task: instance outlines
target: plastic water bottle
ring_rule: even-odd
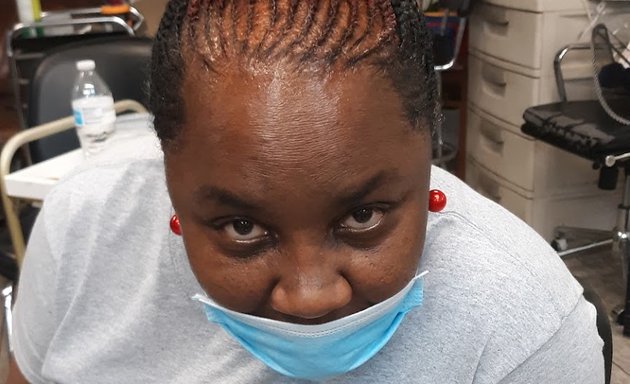
[[[93,60],[83,60],[75,63],[79,73],[73,87],[72,104],[73,113],[78,136],[85,155],[89,156],[101,152],[107,140],[114,132],[116,116],[112,94],[108,87],[95,70],[95,64]]]

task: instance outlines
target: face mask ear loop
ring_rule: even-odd
[[[430,272],[427,270],[426,270],[420,273],[415,275],[414,279],[418,279],[423,277]]]

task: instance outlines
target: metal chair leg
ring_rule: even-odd
[[[3,336],[6,340],[5,344],[8,348],[9,353],[13,354],[12,331],[12,319],[13,285],[13,281],[9,285],[2,290],[2,293],[4,305],[4,319]]]
[[[625,327],[624,328],[623,332],[625,336],[630,336],[630,279],[627,278],[630,274],[630,233],[628,229],[628,215],[630,212],[630,207],[624,207],[620,206],[620,216],[624,219],[625,223],[623,227],[619,227],[614,231],[613,246],[613,255],[621,259],[624,280],[626,284],[626,289],[625,304],[623,312],[618,317],[618,322]]]
[[[606,231],[575,227],[563,227],[555,227],[554,239],[551,243],[552,247],[557,251],[559,256],[563,258],[588,250],[603,246],[610,246],[613,242],[611,230]]]
[[[630,337],[630,281],[629,277],[630,273],[630,185],[630,176],[626,169],[623,191],[623,200],[618,209],[617,225],[613,232],[613,249],[612,247],[613,256],[618,257],[621,261],[623,278],[626,285],[626,291],[624,311],[618,317],[617,321],[624,326],[623,334]]]

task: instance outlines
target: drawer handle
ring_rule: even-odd
[[[489,191],[485,189],[484,190],[482,186],[480,193],[484,196],[495,202],[500,204],[502,197],[496,192]]]
[[[495,151],[500,152],[505,142],[502,137],[501,128],[494,124],[486,120],[482,120],[480,128],[480,132],[483,137],[495,147]]]
[[[483,66],[481,75],[482,79],[482,88],[488,93],[492,95],[497,98],[505,98],[507,91],[507,83],[505,71],[495,66],[485,63]]]
[[[497,203],[501,203],[502,197],[499,192],[499,185],[493,180],[492,180],[486,176],[479,175],[478,181],[478,185],[480,189],[480,193],[485,196]]]
[[[485,81],[495,86],[503,88],[507,86],[507,82],[505,79],[505,72],[501,69],[495,66],[487,64],[484,64],[482,71],[482,76]]]
[[[496,194],[487,193],[489,194],[485,195],[491,200],[495,202],[500,204],[501,200],[502,199],[500,195]]]
[[[507,10],[497,7],[491,6],[487,6],[482,10],[484,22],[497,34],[505,35],[507,31],[510,21],[507,16]]]
[[[481,186],[478,188],[478,192],[483,196],[495,202],[500,204],[502,197],[496,192],[489,191],[484,188],[485,187]]]

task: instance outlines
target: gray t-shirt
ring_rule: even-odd
[[[200,304],[191,300],[191,295],[202,292],[190,269],[181,239],[170,232],[168,222],[173,212],[165,186],[163,165],[161,159],[140,159],[91,167],[66,178],[49,194],[31,236],[21,278],[19,296],[14,313],[14,355],[24,376],[32,383],[298,383],[275,373],[249,354],[217,326],[208,322]],[[512,383],[599,384],[604,382],[602,343],[596,328],[596,310],[582,298],[582,289],[552,249],[535,232],[505,210],[475,193],[459,180],[439,169],[433,169],[431,186],[445,191],[449,200],[445,211],[430,215],[420,270],[430,271],[424,280],[425,304],[409,313],[389,343],[372,359],[354,371],[328,381],[332,383]]]

